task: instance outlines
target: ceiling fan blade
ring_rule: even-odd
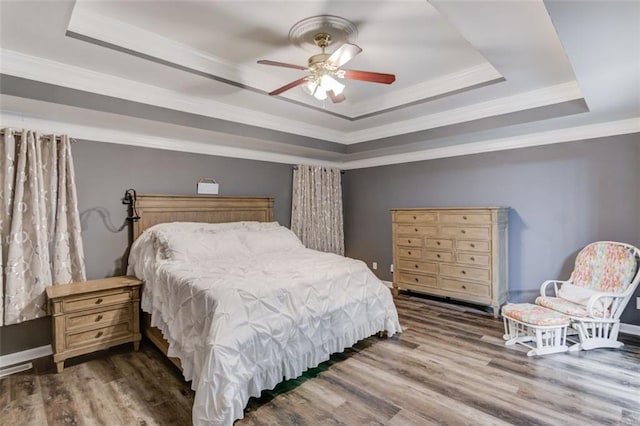
[[[357,55],[363,51],[359,46],[349,43],[345,43],[337,49],[327,60],[326,62],[339,68],[340,67],[345,64],[352,59]]]
[[[305,83],[307,80],[307,76],[304,77],[289,83],[288,84],[277,89],[269,93],[270,96],[273,96],[278,95],[282,93],[295,87]]]
[[[260,60],[256,62],[259,64],[276,66],[301,70],[305,71],[309,69],[306,67],[298,65],[279,62],[275,61],[265,60]]]
[[[347,99],[345,97],[343,94],[337,95],[332,91],[334,90],[330,90],[326,92],[327,94],[330,98],[333,103],[340,103]]]
[[[390,74],[380,73],[364,71],[352,70],[341,70],[344,71],[344,79],[357,80],[387,84],[392,84],[395,80],[395,74]]]

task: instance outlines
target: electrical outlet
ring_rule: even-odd
[[[390,272],[393,273],[394,271],[394,267],[392,263],[390,266]]]
[[[377,262],[372,262],[372,268],[373,270],[377,270],[378,266]]]
[[[636,300],[636,309],[640,309],[640,297],[637,297]]]

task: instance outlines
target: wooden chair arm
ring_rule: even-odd
[[[554,284],[554,293],[553,297],[557,297],[558,291],[559,289],[558,284],[562,285],[563,284],[568,282],[570,281],[554,280],[546,280],[541,286],[540,293],[542,297],[547,297],[546,291],[547,287],[551,284]]]
[[[617,307],[615,303],[614,303],[616,299],[624,299],[627,295],[616,293],[600,292],[592,295],[589,299],[586,306],[588,315],[593,318],[599,318],[604,319],[611,318],[615,311]],[[598,299],[604,299],[600,306],[606,309],[601,309],[603,313],[602,316],[595,316],[595,307],[598,303]]]

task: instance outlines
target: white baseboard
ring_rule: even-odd
[[[620,332],[637,336],[640,336],[640,325],[635,325],[631,324],[621,323],[620,326]]]
[[[0,368],[3,368],[17,364],[24,363],[31,361],[35,359],[50,355],[52,354],[52,349],[51,345],[46,345],[22,351],[0,356]]]
[[[382,281],[387,287],[392,288],[393,288],[393,283],[390,281],[382,280]]]

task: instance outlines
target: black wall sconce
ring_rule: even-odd
[[[135,222],[139,221],[140,217],[137,212],[136,208],[136,204],[137,196],[135,189],[126,189],[123,199],[122,197],[122,204],[129,205],[131,206],[130,210],[131,214],[126,217],[126,221]]]

